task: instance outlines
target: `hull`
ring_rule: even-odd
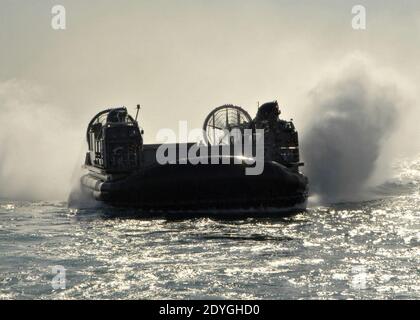
[[[194,215],[194,213],[212,213],[217,212],[222,215],[253,215],[258,212],[283,213],[294,210],[301,210],[305,208],[308,194],[308,182],[305,176],[275,162],[265,162],[263,174],[253,176],[245,174],[246,165],[236,164],[201,165],[182,164],[158,165],[136,172],[124,177],[110,179],[106,176],[90,172],[81,178],[81,187],[83,195],[95,200],[111,206],[137,208],[144,212],[182,212],[188,215]]]

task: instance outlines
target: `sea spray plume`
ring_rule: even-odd
[[[72,125],[61,108],[52,105],[45,101],[46,96],[40,88],[35,88],[28,83],[16,80],[12,80],[0,83],[0,198],[6,198],[20,200],[65,200],[70,188],[70,179],[75,163],[80,163],[79,152],[82,131]]]
[[[309,177],[312,192],[318,195],[322,201],[332,202],[337,201],[354,200],[362,194],[369,178],[375,170],[375,164],[384,146],[384,141],[394,130],[398,115],[399,96],[395,85],[385,84],[372,75],[366,63],[358,61],[353,61],[342,71],[340,76],[322,82],[311,92],[311,123],[303,134],[302,149],[306,167],[305,171]]]

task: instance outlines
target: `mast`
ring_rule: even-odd
[[[140,104],[137,104],[137,108],[135,120],[137,122],[138,115],[140,108]]]

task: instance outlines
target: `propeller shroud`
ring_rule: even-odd
[[[248,126],[252,121],[251,116],[241,107],[233,105],[223,105],[212,110],[206,118],[203,125],[205,143],[212,145],[224,145],[230,143],[229,134],[233,129],[242,129]]]

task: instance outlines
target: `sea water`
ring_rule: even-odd
[[[119,217],[110,209],[68,210],[66,202],[36,202],[0,200],[0,299],[7,299],[200,299],[204,298],[221,299],[420,299],[420,197],[419,193],[420,161],[414,161],[401,167],[400,175],[375,190],[377,196],[367,201],[318,205],[312,205],[307,210],[287,218],[254,218],[231,221],[205,218],[175,220],[158,218],[150,219]]]

